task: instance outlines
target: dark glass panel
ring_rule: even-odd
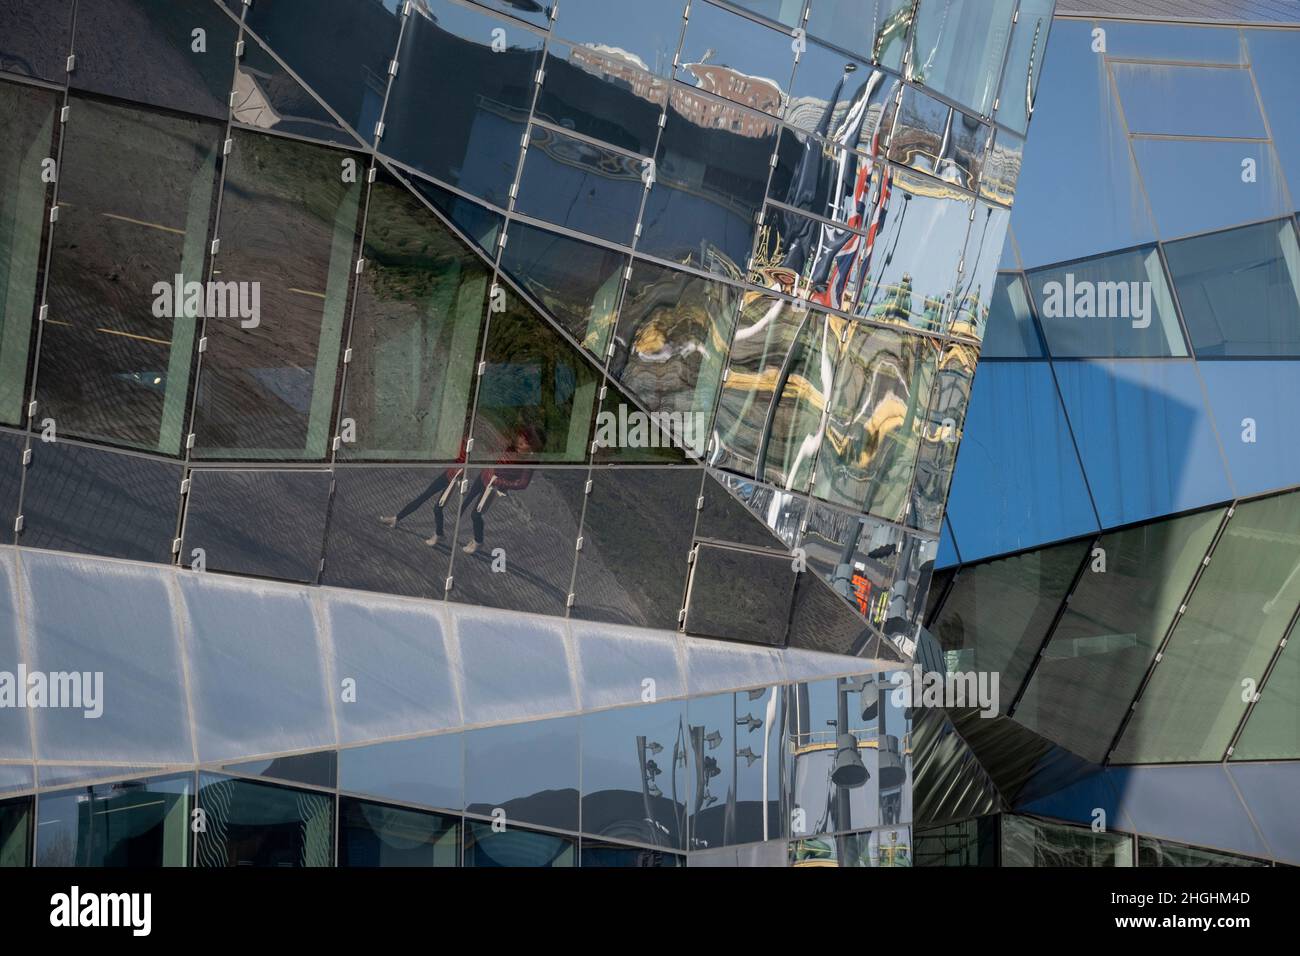
[[[223,120],[227,117],[234,65],[234,51],[239,26],[208,0],[96,0],[78,7],[75,28],[76,66],[70,77],[71,87]]]
[[[333,865],[333,807],[335,799],[332,795],[206,774],[200,774],[199,806],[206,812],[207,829],[197,835],[197,865],[204,867],[328,867]]]
[[[393,741],[339,750],[339,788],[343,791],[370,795],[402,802],[452,809],[458,812],[464,807],[463,775],[464,765],[462,734],[455,733]]]
[[[221,769],[245,776],[258,776],[291,783],[301,783],[306,785],[332,789],[337,786],[337,772],[338,756],[336,751],[323,751],[315,753],[300,754],[225,765]]]
[[[23,421],[27,394],[25,390],[42,267],[42,240],[46,222],[50,187],[44,180],[42,163],[55,154],[52,139],[59,99],[54,92],[8,83],[0,87],[0,115],[5,116],[6,134],[0,141],[0,422],[17,424]]]
[[[395,55],[401,22],[402,0],[371,0],[362,4],[351,0],[259,0],[248,7],[244,23],[273,49],[295,73],[356,130],[368,142],[380,117],[388,82],[389,62]]]
[[[66,61],[71,49],[71,24],[73,0],[43,0],[38,4],[28,0],[0,0],[0,71],[38,78],[61,84],[65,79]]]
[[[685,4],[672,0],[647,4],[641,0],[566,0],[554,27],[551,49],[556,47],[555,35],[579,44],[585,55],[600,56],[607,65],[601,71],[624,77],[623,66],[651,72],[657,77],[670,77],[681,34]]]
[[[31,823],[33,800],[30,796],[0,802],[0,868],[25,867],[29,865],[31,853]]]
[[[1206,553],[1223,516],[1221,509],[1106,534],[1092,556],[1015,712],[1016,721],[1091,761],[1101,763]]]
[[[766,115],[678,86],[672,92],[668,114],[656,158],[655,181],[645,204],[639,250],[738,279],[751,253],[756,216],[762,204],[777,134],[777,123]]]
[[[347,146],[358,146],[358,138],[345,130],[320,102],[282,67],[252,35],[245,37],[245,52],[238,62],[234,82],[234,98],[231,113],[232,120],[238,124],[332,142]]]
[[[1005,51],[1010,38],[1016,0],[919,0],[908,68],[909,78],[939,91],[983,116],[990,115],[1000,82]]]
[[[517,223],[511,225],[500,268],[540,305],[552,319],[593,355],[598,363],[603,361],[615,319],[624,271],[629,261],[627,254],[573,239],[530,226]]]
[[[193,776],[189,774],[174,777],[124,781],[41,795],[38,799],[39,838],[36,866],[148,869],[162,867],[184,867],[190,865],[189,852],[190,815],[193,798]]]
[[[1273,865],[1270,861],[1235,855],[1209,849],[1185,845],[1143,836],[1138,836],[1138,867],[1268,867]]]
[[[495,250],[504,221],[502,215],[413,173],[402,169],[402,175],[408,177],[403,181],[427,200],[429,204],[440,211],[491,257],[495,255]]]
[[[806,499],[732,475],[710,472],[704,488],[704,502],[698,518],[697,537],[784,552],[793,548],[807,507]]]
[[[23,504],[24,520],[21,542],[29,547],[78,552],[170,564],[180,504],[180,484],[184,474],[181,465],[67,443],[36,442],[33,446]]]
[[[993,867],[998,865],[998,817],[984,817],[936,827],[916,827],[914,839],[914,865],[920,867]]]
[[[580,463],[587,459],[599,374],[592,361],[508,289],[504,294],[504,311],[490,314],[485,351],[486,367],[481,375],[472,430],[474,444],[469,460],[487,463],[538,462]]]
[[[464,867],[571,867],[576,865],[577,840],[566,836],[515,829],[508,829],[498,832],[491,823],[472,820],[465,820]]]
[[[685,630],[689,634],[784,647],[791,616],[797,573],[789,556],[774,556],[701,544],[697,548],[690,581]]]
[[[520,157],[520,142],[533,98],[536,74],[540,66],[543,38],[520,27],[446,0],[434,0],[417,7],[407,21],[399,57],[401,65],[388,100],[382,149],[408,165],[499,206],[506,207]],[[494,30],[504,30],[505,51],[494,53]]]
[[[865,619],[880,627],[884,625],[888,612],[890,591],[898,568],[898,559],[904,536],[901,529],[866,516],[814,503],[809,514],[807,527],[798,545],[806,554],[809,570],[821,578]]]
[[[697,499],[700,491],[700,472],[695,469],[610,469],[595,471],[583,526],[582,548],[578,558],[573,615],[582,619],[675,629],[686,583]]]
[[[583,840],[580,855],[580,865],[584,867],[623,868],[656,867],[686,867],[686,856],[677,854],[667,853],[662,850]]]
[[[74,97],[71,101],[60,172],[59,217],[51,249],[48,320],[42,338],[37,396],[43,417],[54,418],[59,432],[174,454],[181,449],[201,287],[177,288],[202,281],[216,181],[215,166],[222,129],[219,125]]]
[[[999,273],[996,280],[981,350],[982,358],[1036,358],[1045,356],[1023,279],[1017,273]]]
[[[997,119],[1001,123],[1020,133],[1025,132],[1033,112],[1056,0],[1020,0],[1002,80],[997,109]],[[1130,25],[1114,23],[1107,25],[1109,48],[1112,54],[1116,52],[1115,35]],[[1171,28],[1162,23],[1156,30],[1161,33]]]
[[[818,574],[802,574],[797,583],[788,643],[790,647],[838,654],[871,656],[879,639],[876,631],[871,630],[859,613],[860,604],[856,597],[851,598],[847,593],[838,593]]]
[[[645,156],[652,155],[658,135],[658,122],[667,101],[668,80],[645,72],[639,58],[623,49],[608,46],[607,40],[597,44],[572,45],[553,41],[549,46],[543,83],[536,107],[536,115],[553,123]],[[659,4],[635,6],[622,12],[651,10],[655,16],[663,11]],[[670,68],[673,54],[670,50],[665,66]],[[672,51],[676,50],[676,26],[675,22]]]
[[[463,469],[458,465],[427,468],[340,467],[334,472],[335,489],[330,514],[322,584],[427,598],[443,597],[459,490],[453,482]]]
[[[1078,542],[1053,547],[962,569],[931,631],[943,649],[949,671],[980,672],[999,675],[999,707],[1005,712],[1026,677],[1053,620],[1089,550],[1089,542]]]
[[[520,179],[516,207],[520,213],[627,246],[631,243],[645,188],[642,177],[646,161],[535,125],[531,129],[529,143]]]
[[[473,375],[487,298],[490,271],[474,253],[397,180],[382,173],[371,190],[363,256],[367,262],[358,280],[356,304],[348,344],[353,356],[347,368],[340,423],[339,459],[456,460],[462,453],[474,385]]]
[[[1133,867],[1133,836],[1125,833],[1097,832],[1087,828],[1066,826],[1020,816],[1004,815],[1002,819],[1002,867]]]
[[[0,544],[12,544],[14,540],[14,528],[19,509],[19,497],[23,471],[22,460],[27,441],[25,435],[7,431],[0,431]]]
[[[355,259],[355,240],[364,186],[364,168],[349,182],[348,163],[360,168],[362,156],[235,129],[224,191],[221,219],[221,241],[213,281],[239,284],[241,299],[246,289],[257,309],[241,309],[239,318],[217,318],[206,325],[208,345],[199,379],[195,419],[195,458],[321,459],[327,454],[342,338]]]
[[[455,867],[460,865],[460,818],[399,808],[348,797],[340,797],[339,841],[337,866],[342,867]]]
[[[789,35],[733,14],[706,2],[693,4],[682,42],[676,76],[681,81],[752,108],[780,115],[794,65],[794,42]],[[798,4],[784,0],[793,15]],[[763,0],[763,6],[773,7],[779,0]]]
[[[936,341],[856,323],[849,327],[842,360],[835,371],[834,392],[829,403],[829,416],[817,461],[817,472],[813,493],[829,501],[864,510],[889,520],[902,521],[926,419],[938,355]]]
[[[203,548],[206,570],[315,583],[324,549],[324,537],[331,481],[328,471],[272,471],[198,470],[191,472],[181,562],[192,567],[194,549]]]
[[[812,0],[807,26],[809,33],[894,69],[900,68],[912,17],[912,0]],[[801,57],[800,70],[806,61]]]
[[[451,573],[453,584],[447,596],[452,601],[530,612],[563,615],[571,582],[587,472],[580,469],[489,468],[468,470],[463,477],[463,492],[450,500],[451,507],[460,509],[454,542],[459,551],[453,554]]]
[[[504,811],[505,825],[511,828],[518,824],[532,824],[570,830],[578,830],[579,802],[579,717],[570,717],[500,726],[466,732],[465,737],[466,812],[500,819],[500,811]]]
[[[938,534],[954,471],[979,356],[978,347],[967,343],[949,342],[942,344],[926,419],[920,434],[911,497],[912,506],[907,513],[907,524],[933,534]]]
[[[911,86],[905,88],[889,149],[889,159],[973,192],[981,175],[991,129],[974,118],[935,99]]]
[[[1288,219],[1170,243],[1165,247],[1170,272],[1195,353],[1200,357],[1275,356],[1300,356],[1300,244],[1294,224]]]
[[[605,838],[625,840],[675,849],[685,848],[685,814],[692,780],[687,777],[683,762],[687,746],[686,705],[682,702],[667,702],[645,706],[623,707],[583,715],[581,731],[582,749],[582,831]]]

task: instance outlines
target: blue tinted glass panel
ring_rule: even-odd
[[[981,354],[986,358],[1005,358],[1042,357],[1044,353],[1031,310],[1023,279],[1019,274],[1003,273],[997,277]]]
[[[1096,531],[1097,525],[1048,363],[983,361],[978,368],[949,500],[949,517],[964,559],[968,561]]]
[[[794,43],[789,35],[727,12],[706,2],[693,3],[682,44],[676,76],[682,82],[749,107],[778,115],[783,109],[783,95],[788,91],[794,64]],[[775,0],[764,0],[763,6],[775,7]]]
[[[642,161],[539,126],[533,126],[520,183],[516,209],[521,213],[615,242],[630,244],[645,188],[642,179]]]
[[[1221,458],[1211,418],[1206,409],[1194,365],[1188,362],[1057,362],[1055,368],[1062,396],[1103,526],[1111,527],[1231,499],[1232,491]]]
[[[949,522],[946,517],[943,522],[937,557],[935,563],[936,569],[953,566],[960,561],[956,544]]]
[[[1175,25],[1166,23],[1143,23],[1116,21],[1103,21],[1100,25],[1106,30],[1107,54],[1115,58],[1235,64],[1245,62],[1238,30]]]
[[[1300,481],[1300,433],[1297,429],[1295,410],[1300,407],[1300,363],[1294,361],[1252,362],[1214,361],[1199,364],[1237,493],[1244,496],[1293,485]]]
[[[1112,69],[1131,133],[1236,137],[1266,137],[1267,133],[1260,115],[1250,73],[1246,70],[1123,63],[1113,63]]]
[[[1245,30],[1254,73],[1275,146],[1288,179],[1294,208],[1300,209],[1300,161],[1300,112],[1295,105],[1295,92],[1300,83],[1300,32],[1276,30]]]

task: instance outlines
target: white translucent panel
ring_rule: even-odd
[[[372,795],[400,802],[459,811],[464,807],[463,775],[464,771],[463,736],[458,733],[401,740],[341,750],[339,756],[339,789],[345,792]]]
[[[185,571],[178,576],[187,614],[185,631],[199,758],[204,762],[334,746],[335,738],[308,589]]]
[[[336,706],[339,740],[343,744],[384,737],[454,728],[461,723],[453,666],[445,646],[441,604],[323,591],[321,597],[334,684],[341,687],[343,680],[355,681],[355,698]]]
[[[686,686],[678,658],[676,635],[669,631],[579,621],[575,620],[570,623],[577,660],[583,710],[685,696]]]
[[[193,757],[177,633],[177,617],[170,569],[61,554],[23,551],[20,561],[26,590],[26,611],[31,659],[26,663],[32,675],[42,673],[48,681],[53,705],[55,684],[61,688],[59,705],[34,710],[37,755],[43,759],[157,763],[192,763]]]
[[[795,648],[788,648],[783,652],[786,680],[793,682],[816,680],[840,676],[851,676],[875,672],[891,665],[889,661],[879,661]]]
[[[45,788],[89,784],[101,781],[137,779],[173,772],[183,768],[140,765],[118,766],[88,766],[48,765],[42,764],[37,767],[38,786]]]
[[[466,724],[522,720],[550,714],[571,713],[577,709],[577,700],[566,651],[562,619],[447,604],[453,633],[457,638],[462,665],[463,713]]]
[[[14,578],[13,548],[5,548],[0,554],[0,680],[5,680],[5,672],[9,677],[15,698],[20,689],[17,680],[17,667],[22,658],[19,630],[20,626],[13,586]],[[31,741],[28,717],[29,711],[10,706],[0,707],[0,759],[22,759],[31,757]],[[4,768],[0,768],[0,787],[3,787]]]
[[[1111,767],[1111,782],[1119,796],[1120,811],[1131,819],[1140,833],[1194,845],[1242,853],[1251,856],[1269,856],[1267,848],[1249,817],[1224,767],[1218,763],[1190,766]]]
[[[776,649],[735,644],[708,639],[683,638],[682,642],[685,650],[689,692],[693,697],[717,692],[776,684],[785,680],[782,652]]]
[[[33,768],[31,764],[0,764],[0,793],[10,793],[34,788]]]

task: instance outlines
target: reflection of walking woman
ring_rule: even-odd
[[[496,498],[504,496],[506,491],[526,489],[531,480],[531,469],[484,468],[476,477],[462,499],[461,514],[469,508],[474,539],[462,549],[465,554],[473,554],[484,542],[484,515]],[[444,533],[444,511],[453,489],[464,473],[465,448],[463,443],[457,467],[450,468],[441,474],[394,516],[380,518],[381,523],[393,528],[434,496],[435,533],[424,542],[431,547],[436,546]],[[521,430],[510,443],[500,462],[508,462],[532,450],[535,445],[532,435]]]

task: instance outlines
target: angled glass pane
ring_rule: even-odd
[[[1123,127],[1103,57],[1092,51],[1092,23],[1063,19],[1054,23],[1040,82],[1028,160],[1017,183],[1015,237],[1027,268],[1139,245],[1155,238],[1144,194],[1134,168],[1127,131]],[[1097,196],[1107,196],[1107,202],[1097,202]],[[1059,228],[1061,223],[1071,223],[1068,229]]]
[[[806,48],[800,57],[785,114],[786,123],[803,131],[813,133],[844,148],[853,149],[873,155],[883,155],[889,144],[900,80],[894,76],[834,49],[812,41],[806,41]]]
[[[58,225],[52,243],[49,280],[49,317],[42,338],[38,395],[43,415],[55,419],[60,432],[174,455],[180,451],[189,395],[189,381],[198,315],[205,305],[201,286],[217,182],[215,167],[222,129],[218,124],[72,97],[60,169]]]
[[[984,166],[980,184],[980,193],[983,198],[1009,207],[1014,200],[1016,188],[1022,166],[1026,142],[1024,138],[1000,129],[995,132],[994,145]]]
[[[840,333],[845,321],[822,313],[806,312],[802,327],[776,378],[774,402],[767,414],[757,454],[757,463],[761,479],[788,491],[808,491],[819,450],[825,443],[824,413],[832,392],[842,351]]]
[[[208,116],[225,121],[228,109],[238,25],[208,0],[104,0],[81,7],[76,18],[75,43],[76,61],[69,83],[75,89],[107,94],[122,99]]]
[[[1170,270],[1194,350],[1198,357],[1225,357],[1300,356],[1300,244],[1293,221],[1288,219],[1170,243],[1165,247]]]
[[[27,607],[32,672],[66,672],[70,680],[49,683],[50,704],[33,711],[40,758],[65,761],[83,759],[151,763],[189,763],[193,759],[182,664],[176,639],[177,623],[169,572],[103,560],[25,551],[22,561],[29,603]]]
[[[1119,799],[1118,813],[1131,820],[1131,828],[1146,835],[1260,857],[1269,855],[1269,849],[1242,799],[1232,776],[1223,764],[1194,766],[1111,767],[1108,771],[1110,782]],[[1273,782],[1274,793],[1289,794],[1295,790],[1284,782]]]
[[[180,484],[185,472],[179,464],[62,442],[34,442],[24,491],[22,543],[29,547],[69,551],[170,564],[180,505]]]
[[[796,26],[803,12],[803,6],[800,0],[732,0],[733,5],[750,11],[777,22],[790,26]]]
[[[1048,348],[1054,358],[1099,357],[1175,357],[1188,355],[1158,251],[1154,247],[1113,254],[1078,263],[1030,272],[1027,277]]]
[[[1010,210],[977,201],[975,213],[962,255],[962,270],[954,295],[955,305],[947,331],[952,335],[979,342],[985,334],[996,283],[998,264],[1004,245],[1003,239],[1010,219]]]
[[[516,208],[522,214],[625,245],[631,243],[645,188],[642,178],[644,160],[536,125],[531,128],[529,144],[519,184]]]
[[[573,52],[582,54],[581,63],[586,67],[605,62],[601,71],[632,84],[630,68],[642,70],[660,77],[670,77],[683,25],[684,3],[670,2],[647,4],[637,0],[570,0],[562,5],[553,27],[552,52],[556,47],[555,37],[574,43]]]
[[[1167,22],[1149,23],[1115,20],[1104,22],[1108,55],[1124,59],[1141,59],[1161,61],[1230,64],[1244,63],[1244,49],[1237,29],[1184,26]]]
[[[1055,0],[1020,0],[998,99],[997,121],[1022,134],[1026,131],[1034,107],[1038,84],[1045,57]]]
[[[454,460],[462,449],[474,386],[473,373],[485,310],[489,273],[485,264],[399,182],[382,171],[371,191],[363,252],[366,264],[358,280],[356,304],[348,344],[353,354],[347,370],[341,413],[343,440],[338,450],[339,459]]]
[[[1086,541],[1051,547],[962,569],[930,630],[941,645],[947,670],[985,672],[999,675],[999,710],[1005,713],[1029,671],[1050,626],[1090,547]]]
[[[791,558],[700,544],[695,553],[686,608],[685,630],[688,634],[778,646],[785,646],[797,575]]]
[[[1111,760],[1117,763],[1220,761],[1247,706],[1242,681],[1260,682],[1300,600],[1300,500],[1296,495],[1283,495],[1238,505],[1155,671]]]
[[[555,834],[509,828],[500,832],[492,823],[467,819],[464,824],[465,828],[463,865],[469,867],[518,867],[539,868],[573,867],[577,865],[577,838]]]
[[[480,378],[472,429],[471,461],[489,463],[546,462],[578,463],[587,459],[600,373],[589,355],[582,353],[516,295],[507,290],[504,295],[504,311],[490,315],[484,352],[485,368]]]
[[[1271,861],[1229,854],[1218,851],[1139,836],[1138,841],[1138,866],[1145,867],[1265,867],[1274,865]]]
[[[587,472],[579,469],[488,468],[467,470],[464,493],[453,498],[450,505],[461,510],[455,533],[449,600],[498,608],[563,615],[572,578]]]
[[[723,473],[711,472],[704,488],[704,500],[697,525],[697,537],[785,552],[793,548],[803,517],[807,510],[807,499],[746,479]]]
[[[917,827],[914,831],[915,867],[995,867],[998,862],[998,817],[983,817],[936,827]]]
[[[569,830],[578,830],[579,802],[579,717],[568,717],[552,720],[527,722],[469,731],[465,734],[465,762],[466,812],[483,816],[498,816],[504,810],[506,825],[533,824]]]
[[[901,529],[866,516],[814,503],[810,508],[807,527],[799,541],[799,547],[805,550],[809,569],[824,581],[856,614],[880,627],[888,617],[890,589],[894,581],[904,534]]]
[[[842,359],[834,374],[834,391],[829,403],[829,416],[819,452],[813,494],[831,502],[854,507],[893,521],[902,520],[926,417],[938,356],[935,341],[894,330],[855,324],[849,328]]]
[[[611,468],[594,472],[582,530],[582,544],[577,563],[573,616],[587,620],[675,629],[684,597],[701,475],[697,469],[653,469]]]
[[[307,3],[296,0],[264,0],[248,7],[244,23],[263,40],[323,99],[367,141],[373,137],[375,124],[379,120],[388,84],[389,62],[395,55],[400,27],[402,4],[399,0],[383,0],[362,4],[341,0]]]
[[[958,564],[960,560],[950,522],[945,514],[941,536],[939,552],[936,561],[936,567],[946,567]]]
[[[490,258],[495,256],[495,251],[504,222],[503,215],[464,196],[436,184],[430,180],[407,169],[401,169],[395,176],[417,192],[432,207],[442,212],[452,224],[458,228]],[[389,168],[393,168],[391,164],[384,164]]]
[[[685,849],[685,817],[692,781],[686,774],[683,759],[687,752],[686,705],[682,702],[668,702],[642,706],[627,707],[587,714],[582,717],[582,831],[593,835],[676,849]]]
[[[337,753],[331,750],[223,764],[222,769],[246,777],[262,777],[292,783],[298,783],[331,789],[337,786]]]
[[[1133,867],[1133,835],[1123,833],[1095,832],[1088,828],[1066,826],[1015,815],[1004,815],[1001,819],[1001,865],[1007,867]]]
[[[1134,139],[1133,148],[1158,229],[1165,239],[1236,226],[1242,223],[1285,216],[1294,210],[1274,146],[1266,142],[1165,139]]]
[[[1150,665],[1223,518],[1222,508],[1103,535],[1081,578],[1014,715],[1019,723],[1093,762],[1101,763]]]
[[[914,87],[908,86],[904,90],[889,148],[889,159],[973,192],[981,174],[991,135],[991,128],[976,119],[937,100]]]
[[[189,838],[194,779],[192,773],[180,776],[118,782],[41,795],[38,801],[39,834],[37,866],[136,868],[179,867],[190,866]]]
[[[1300,863],[1300,829],[1294,809],[1297,775],[1300,765],[1292,761],[1276,763],[1252,764],[1231,764],[1229,773],[1242,795],[1242,799],[1268,843],[1273,855],[1280,865]]]
[[[990,114],[1000,81],[1005,50],[1010,39],[1015,0],[920,0],[917,10],[908,71],[909,79],[933,88],[982,115]]]
[[[898,69],[901,64],[905,42],[911,22],[912,6],[909,0],[812,0],[807,26],[809,34],[834,43],[893,69]],[[800,71],[806,60],[800,58]]]
[[[1189,362],[1080,361],[1055,363],[1060,392],[1102,527],[1116,526],[1224,501],[1233,497],[1217,438],[1232,439],[1231,432],[1217,436],[1194,365]]]
[[[349,163],[359,167],[362,158],[344,152],[234,129],[221,210],[221,244],[213,273],[224,293],[226,310],[204,327],[207,341],[195,408],[195,458],[319,459],[327,455],[342,339],[355,260],[355,241],[365,185],[364,175],[344,176]],[[238,309],[228,308],[238,298]]]
[[[871,239],[858,229],[813,218],[773,204],[767,207],[748,278],[751,283],[823,306],[848,311],[852,310],[857,290],[852,278],[852,268],[856,254]],[[868,160],[856,154],[844,154],[850,166],[868,165]],[[861,219],[857,211],[848,210],[849,216],[856,221]]]
[[[315,583],[323,550],[331,480],[329,471],[197,470],[191,472],[182,549],[183,563],[193,567],[200,561],[207,570],[231,572],[251,576]],[[202,557],[194,554],[195,549],[202,549]]]
[[[66,75],[66,60],[71,51],[71,37],[73,0],[53,0],[37,5],[24,0],[3,0],[0,4],[0,71],[62,83]]]
[[[794,67],[794,43],[788,35],[705,2],[693,4],[682,42],[676,76],[683,82],[752,108],[779,115]],[[771,16],[771,7],[783,4],[790,14],[797,14],[797,3],[789,0],[761,0],[759,11]]]
[[[463,469],[459,466],[410,468],[344,466],[334,472],[335,487],[330,513],[321,584],[436,599],[443,597],[456,511],[446,513],[460,498],[454,482]]]
[[[963,432],[979,355],[978,349],[971,344],[951,342],[941,345],[928,411],[920,432],[915,473],[911,495],[912,506],[906,516],[909,525],[935,534],[939,532]]]
[[[528,22],[543,29],[547,27],[550,21],[555,4],[546,0],[471,0],[469,1]]]
[[[337,867],[455,867],[460,865],[460,818],[441,814],[428,813],[341,796],[339,806],[339,841]]]
[[[27,446],[27,439],[25,434],[0,430],[0,544],[13,544],[15,537],[14,529],[19,511],[19,497],[23,474],[22,458]]]
[[[463,780],[464,769],[463,734],[455,733],[379,743],[361,747],[344,748],[339,751],[339,789],[344,792],[371,795],[403,803],[447,808],[459,812],[464,807]]]
[[[638,249],[656,256],[739,279],[751,251],[756,216],[762,204],[777,136],[777,124],[772,118],[679,86],[673,89],[656,157],[655,179],[645,203]]]
[[[29,865],[31,856],[33,797],[23,797],[16,799],[0,802],[0,868],[10,868],[25,867]]]
[[[1300,48],[1300,34],[1286,30],[1246,30],[1241,33],[1245,37],[1254,76],[1275,147],[1285,170],[1295,209],[1300,210],[1300,115],[1289,103],[1296,82],[1297,52]]]
[[[55,92],[13,84],[0,85],[0,113],[6,116],[7,133],[0,145],[0,422],[19,424],[22,420],[35,309],[42,268],[41,245],[50,186],[38,173],[45,159],[53,157],[52,133],[59,100]]]
[[[302,790],[203,773],[199,778],[198,805],[205,813],[208,827],[197,835],[196,864],[202,867],[328,867],[334,865],[333,843],[335,798],[332,794]]]
[[[580,866],[587,867],[618,868],[645,867],[685,867],[687,859],[685,855],[667,853],[661,850],[654,850],[636,846],[596,841],[583,839],[580,853]]]
[[[623,275],[629,261],[627,254],[515,222],[509,229],[507,244],[501,259],[501,269],[555,321],[599,361],[603,359],[614,324]]]
[[[781,820],[781,777],[779,768],[786,750],[780,704],[781,688],[756,688],[752,691],[693,698],[688,705],[687,745],[689,756],[688,770],[693,780],[690,805],[688,846],[700,850],[753,842],[784,834],[787,821]],[[810,825],[817,813],[809,811]]]
[[[288,72],[254,36],[246,34],[244,38],[245,50],[237,62],[231,111],[232,122],[243,126],[276,131],[355,147],[361,144],[358,135],[346,130],[316,97]]]
[[[769,199],[860,230],[864,228],[862,198],[854,187],[858,179],[860,170],[869,171],[873,164],[866,158],[826,142],[814,135],[787,127],[782,129],[777,152],[777,160],[768,189]],[[780,247],[788,247],[791,243],[787,240]],[[766,218],[772,218],[773,211],[769,211]],[[775,250],[770,250],[768,255],[774,257]]]
[[[884,171],[873,199],[871,217],[877,240],[864,246],[857,252],[853,270],[861,289],[855,314],[881,322],[906,325],[941,332],[948,323],[958,277],[956,272],[968,237],[973,200],[952,187],[941,185],[928,177],[892,168]]]
[[[1287,646],[1283,648],[1278,659],[1261,690],[1261,695],[1231,756],[1231,760],[1289,760],[1300,759],[1300,651],[1293,649],[1300,632],[1293,628]]]
[[[1019,274],[1012,273],[998,273],[980,354],[985,358],[1036,358],[1045,356],[1035,320],[1032,315],[1024,281]]]
[[[543,37],[480,10],[444,0],[419,5],[407,20],[398,57],[401,65],[388,99],[382,143],[384,152],[422,172],[504,208],[520,157],[520,147],[542,57]],[[494,30],[503,30],[504,52],[494,52]],[[428,122],[431,114],[440,117],[437,123]]]
[[[1253,138],[1267,138],[1267,132],[1260,114],[1250,70],[1138,63],[1112,63],[1111,68],[1129,129],[1133,134],[1148,134]]]

